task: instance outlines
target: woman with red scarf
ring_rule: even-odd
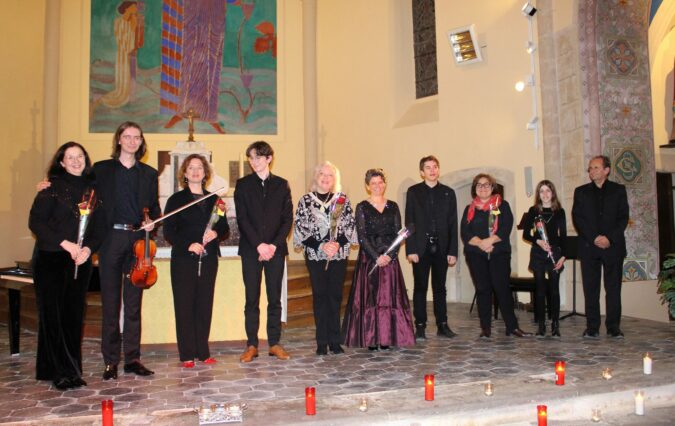
[[[507,336],[525,337],[530,335],[519,328],[509,287],[511,249],[509,238],[513,224],[513,216],[509,205],[496,190],[496,180],[491,175],[480,173],[473,180],[471,190],[473,201],[466,207],[461,222],[461,237],[464,244],[464,255],[476,289],[477,301],[481,330],[480,338],[489,338],[491,334],[491,309],[493,292],[497,299],[502,316],[505,322]]]

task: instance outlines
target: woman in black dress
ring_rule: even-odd
[[[59,147],[48,170],[48,178],[52,185],[37,193],[30,212],[29,227],[36,237],[36,246],[33,254],[32,265],[39,319],[36,379],[41,380],[52,380],[54,387],[63,390],[87,385],[82,378],[81,344],[86,294],[91,273],[91,252],[99,246],[91,232],[95,226],[87,225],[82,247],[78,243],[80,216],[79,202],[89,201],[94,182],[89,156],[83,147],[75,142],[69,142]],[[75,268],[78,264],[77,278],[75,280]]]
[[[303,249],[304,255],[312,286],[313,308],[316,328],[317,355],[327,355],[328,349],[336,355],[344,352],[340,345],[340,310],[342,302],[344,282],[351,243],[355,243],[355,232],[354,219],[350,202],[344,193],[340,192],[339,170],[331,163],[326,161],[316,166],[314,181],[309,192],[299,200],[296,212],[294,231],[294,245]]]
[[[212,315],[216,275],[218,270],[219,242],[229,231],[224,205],[220,197],[212,196],[166,219],[164,223],[164,236],[172,245],[170,268],[174,305],[177,341],[180,359],[184,368],[194,368],[196,359],[208,365],[217,362],[211,355],[208,344]],[[205,187],[211,176],[211,167],[204,157],[198,154],[191,154],[182,162],[177,178],[183,190],[175,193],[166,201],[165,214],[208,194]]]
[[[356,227],[360,247],[351,290],[343,324],[344,343],[349,347],[366,347],[370,350],[387,349],[391,346],[413,346],[415,342],[411,310],[398,258],[398,248],[389,255],[383,254],[396,238],[401,226],[400,212],[397,204],[385,198],[386,178],[382,169],[371,169],[366,172],[365,181],[370,197],[356,205]],[[377,266],[374,272],[368,275],[373,266]]]
[[[491,309],[493,292],[496,297],[506,326],[506,336],[522,337],[530,335],[519,328],[509,287],[511,248],[509,238],[513,224],[513,216],[509,205],[496,190],[496,180],[491,175],[482,173],[473,178],[471,190],[473,201],[465,209],[461,222],[461,237],[464,244],[464,254],[476,289],[477,301],[481,329],[480,338],[487,338],[491,337]]]
[[[566,237],[566,217],[564,209],[561,207],[554,184],[548,180],[543,180],[537,185],[534,204],[528,211],[525,218],[523,229],[523,239],[532,243],[529,266],[533,273],[535,280],[536,313],[538,324],[537,337],[544,337],[546,333],[545,318],[545,301],[550,300],[549,308],[552,322],[551,327],[551,336],[560,338],[559,323],[560,305],[559,276],[566,258],[562,250],[563,242]],[[539,216],[543,222],[549,242],[544,241],[536,228],[535,222]]]

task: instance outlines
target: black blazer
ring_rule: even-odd
[[[101,242],[113,227],[115,214],[115,195],[116,191],[115,184],[115,174],[119,160],[111,159],[96,162],[93,167],[94,173],[96,177],[96,184],[97,196],[100,202],[94,212],[96,223],[96,231],[99,235]],[[158,171],[144,163],[138,162],[139,172],[138,204],[141,209],[148,207],[150,218],[155,219],[162,215],[158,200]],[[92,247],[93,252],[99,247]],[[138,223],[142,221],[140,217]]]
[[[625,186],[608,180],[603,184],[603,201],[601,206],[595,206],[595,184],[591,182],[576,188],[574,194],[574,202],[572,212],[573,221],[579,236],[579,244],[578,249],[580,258],[604,255],[617,256],[622,258],[626,256],[626,247],[624,231],[628,223],[629,215],[629,208]],[[610,240],[610,247],[604,250],[594,246],[594,239],[600,235],[604,235]],[[601,217],[597,212],[597,208],[601,209]]]
[[[266,182],[265,197],[261,188],[260,177],[253,173],[237,180],[234,195],[237,221],[240,234],[238,255],[243,256],[258,256],[257,248],[260,243],[272,244],[276,246],[275,256],[284,256],[288,255],[287,238],[292,227],[293,217],[293,210],[290,187],[286,180],[270,173]]]
[[[201,244],[206,227],[209,222],[217,196],[212,196],[207,199],[180,212],[166,219],[163,226],[164,236],[172,245],[171,257],[196,257],[196,255],[188,250],[189,246],[196,242]],[[219,242],[229,231],[229,227],[226,216],[221,216],[213,227],[218,236],[206,245],[207,256],[215,256],[220,255]],[[188,187],[170,196],[165,207],[165,214],[194,201],[194,197]],[[199,205],[204,202],[204,207]]]
[[[458,256],[458,233],[456,196],[454,190],[445,185],[438,183],[439,189],[443,195],[434,207],[433,213],[436,219],[439,253],[444,253],[448,256]],[[427,206],[424,194],[427,190],[425,181],[409,187],[406,197],[405,218],[406,226],[414,225],[415,232],[406,242],[406,255],[414,254],[423,255],[427,242],[427,234],[430,230],[431,224],[425,222]]]

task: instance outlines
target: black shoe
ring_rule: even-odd
[[[416,339],[421,340],[426,340],[425,330],[425,326],[419,325],[417,327],[416,325],[416,330],[415,335]]]
[[[69,378],[71,385],[72,388],[78,388],[83,386],[87,386],[87,383],[80,377],[76,377],[78,376]]]
[[[53,385],[56,389],[64,391],[69,389],[73,387],[73,386],[69,378],[63,377],[53,380]]]
[[[539,322],[538,328],[536,333],[534,337],[541,338],[545,337],[546,333],[546,327],[544,322]]]
[[[439,325],[438,324],[437,336],[443,336],[448,338],[452,338],[456,336],[456,332],[455,334],[448,326],[447,323],[443,323]]]
[[[557,337],[557,338],[561,337],[561,335],[559,329],[559,321],[557,320],[553,320],[552,323],[551,333],[552,337]]]
[[[316,351],[316,355],[321,356],[327,355],[328,353],[327,345],[323,344],[318,344],[317,347]]]
[[[379,345],[379,349],[381,350],[385,350],[385,351],[390,349],[390,346],[383,345]]]
[[[596,330],[589,329],[587,328],[583,333],[582,337],[588,339],[599,339],[599,332]]]
[[[335,354],[340,354],[344,353],[344,351],[340,344],[336,343],[331,343],[333,344],[329,344],[329,348],[332,353]]]
[[[148,369],[139,361],[135,361],[124,365],[124,369],[125,373],[133,373],[140,376],[146,376],[153,375],[154,371]]]
[[[117,365],[106,365],[105,369],[103,373],[103,380],[117,379],[118,370]]]
[[[622,331],[618,328],[615,328],[608,330],[607,334],[612,338],[619,339],[623,339],[624,337],[624,335]]]
[[[513,336],[521,338],[526,337],[531,337],[533,333],[526,332],[518,328],[515,329],[510,331],[506,331],[506,336]]]
[[[488,328],[483,328],[482,327],[481,332],[479,337],[483,339],[487,339],[491,337],[491,328],[487,327]]]
[[[378,351],[378,347],[377,345],[375,346],[368,346],[368,350],[371,351]]]

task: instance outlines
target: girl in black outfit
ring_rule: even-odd
[[[550,300],[550,311],[552,322],[552,337],[560,337],[559,326],[560,299],[559,288],[559,276],[564,264],[565,258],[562,248],[566,235],[566,215],[558,200],[554,184],[548,180],[542,180],[536,188],[534,205],[528,211],[524,222],[523,233],[523,238],[532,243],[529,267],[533,272],[536,285],[536,311],[538,322],[537,338],[545,336],[545,299]],[[544,241],[535,227],[535,220],[539,215],[544,222],[549,242]]]
[[[464,253],[476,290],[481,330],[480,338],[491,338],[491,309],[493,292],[496,297],[505,323],[507,336],[525,337],[530,335],[519,328],[509,287],[511,248],[509,238],[513,224],[513,217],[509,205],[496,190],[497,186],[494,177],[488,174],[480,173],[473,180],[471,189],[472,201],[466,208],[461,221],[461,237],[464,244]]]
[[[52,380],[55,389],[63,390],[87,385],[82,378],[81,344],[86,294],[91,272],[90,252],[98,246],[90,232],[95,227],[89,224],[81,249],[78,244],[78,231],[80,219],[78,204],[90,196],[94,184],[90,159],[84,148],[76,142],[69,142],[59,147],[48,170],[48,176],[51,186],[37,193],[30,212],[29,227],[36,237],[36,244],[33,255],[32,265],[39,319],[38,342],[36,365],[36,380]],[[78,265],[78,277],[74,279],[75,265]]]
[[[217,361],[211,357],[208,343],[211,323],[216,275],[218,270],[219,242],[230,230],[223,210],[223,214],[208,231],[207,228],[216,203],[223,201],[215,195],[166,219],[164,223],[164,236],[172,245],[170,268],[174,303],[177,341],[180,359],[184,368],[194,368],[196,359],[206,364],[212,364]],[[177,178],[183,190],[175,193],[166,201],[165,214],[209,193],[204,188],[211,176],[211,169],[205,158],[198,154],[190,154],[183,162],[179,170]]]

